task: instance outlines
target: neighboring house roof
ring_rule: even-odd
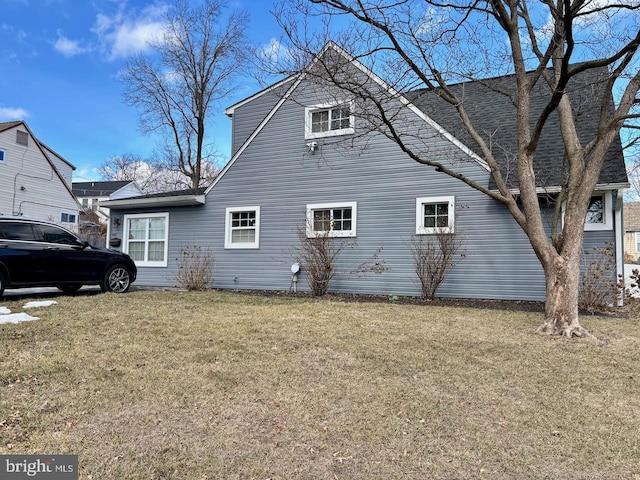
[[[37,139],[25,121],[11,121],[9,122],[0,122],[0,133],[15,127],[22,126],[34,140],[38,149],[40,150],[42,154],[49,164],[52,169],[55,173],[71,196],[75,198],[71,188],[70,187],[47,153],[47,150],[54,154],[75,169],[74,166]]]
[[[76,196],[81,197],[107,197],[122,188],[132,183],[131,179],[124,181],[101,181],[79,182],[73,182],[73,191]]]
[[[516,109],[512,101],[516,94],[516,80],[514,75],[456,84],[449,87],[462,101],[472,123],[489,146],[498,162],[508,187],[514,189],[518,188],[515,154],[517,147]],[[583,143],[590,141],[597,133],[602,94],[609,77],[607,67],[582,72],[570,80],[566,90],[572,93],[571,98],[578,135]],[[558,113],[554,112],[549,117],[543,129],[534,163],[537,187],[558,187],[562,185],[566,174],[565,147],[561,131]],[[405,93],[406,97],[414,104],[460,140],[477,154],[483,155],[463,125],[455,107],[443,100],[430,88]],[[602,186],[609,184],[614,188],[627,187],[628,181],[620,138],[617,134],[607,153],[598,184]],[[549,89],[542,80],[533,90],[531,96],[531,112],[534,119],[542,112],[549,100]],[[490,188],[497,188],[492,178]]]
[[[624,230],[629,232],[640,231],[640,202],[632,202],[628,203],[624,203],[623,208],[623,216]]]
[[[11,121],[9,122],[0,122],[0,132],[7,130],[23,123],[25,122],[21,121]]]
[[[56,156],[65,163],[73,170],[76,170],[76,167],[47,145],[42,142],[38,140],[39,144],[46,150],[52,154]]]

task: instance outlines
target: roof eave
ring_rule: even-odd
[[[623,189],[630,188],[630,184],[627,182],[623,182],[619,183],[613,183],[597,184],[594,190],[597,191],[610,191]],[[562,186],[550,186],[548,187],[536,187],[536,193],[541,194],[557,194],[562,190]],[[512,188],[508,191],[514,195],[520,195],[520,188]],[[495,193],[499,193],[498,189],[490,190]]]
[[[141,198],[128,198],[113,200],[101,201],[97,205],[111,209],[116,208],[124,209],[123,208],[135,209],[154,207],[182,207],[204,205],[206,196],[203,194],[199,195],[185,195],[161,197]]]
[[[268,87],[226,108],[223,113],[230,118],[232,118],[234,113],[235,109],[265,94],[270,92],[295,79],[298,75],[293,75],[283,79]]]

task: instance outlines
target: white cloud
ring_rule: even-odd
[[[82,47],[78,41],[72,40],[66,37],[58,30],[58,39],[53,43],[54,49],[66,57],[73,57],[73,56],[85,53],[91,50],[89,47]]]
[[[279,63],[280,61],[287,60],[290,56],[288,48],[282,45],[279,41],[274,38],[272,38],[268,44],[263,46],[260,51],[260,55],[266,60],[270,62],[275,65]]]
[[[4,121],[23,120],[28,117],[28,113],[25,109],[21,108],[0,107],[0,121]]]
[[[97,35],[102,49],[105,51],[109,60],[114,60],[128,57],[147,50],[151,41],[162,38],[164,30],[164,15],[169,7],[165,5],[149,5],[139,12],[124,12],[124,3],[122,3],[117,13],[112,16],[98,13],[94,26],[90,30]]]

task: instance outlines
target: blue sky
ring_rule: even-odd
[[[156,140],[139,133],[137,112],[123,102],[121,85],[116,78],[129,57],[144,49],[146,38],[160,30],[160,14],[169,2],[138,0],[0,0],[0,60],[5,74],[0,77],[0,121],[23,119],[39,139],[76,166],[74,181],[97,179],[95,169],[109,157],[125,153],[139,154],[143,159],[151,156]],[[228,7],[246,9],[252,14],[248,37],[256,45],[267,45],[282,33],[270,12],[273,0],[233,0]],[[230,152],[231,122],[222,112],[227,107],[259,90],[258,84],[246,78],[234,96],[218,106],[209,131],[215,130],[214,142],[228,160]]]

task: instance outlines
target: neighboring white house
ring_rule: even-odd
[[[74,182],[72,185],[73,192],[80,203],[83,210],[91,210],[97,213],[101,220],[105,222],[109,219],[109,209],[98,205],[100,201],[112,200],[142,195],[143,193],[135,182],[127,180],[128,181],[102,181]]]
[[[38,140],[24,121],[14,121],[10,122],[0,122],[0,215],[16,215],[52,221],[74,229],[77,225],[79,205],[73,194],[71,184],[72,173],[75,167],[47,146]]]

